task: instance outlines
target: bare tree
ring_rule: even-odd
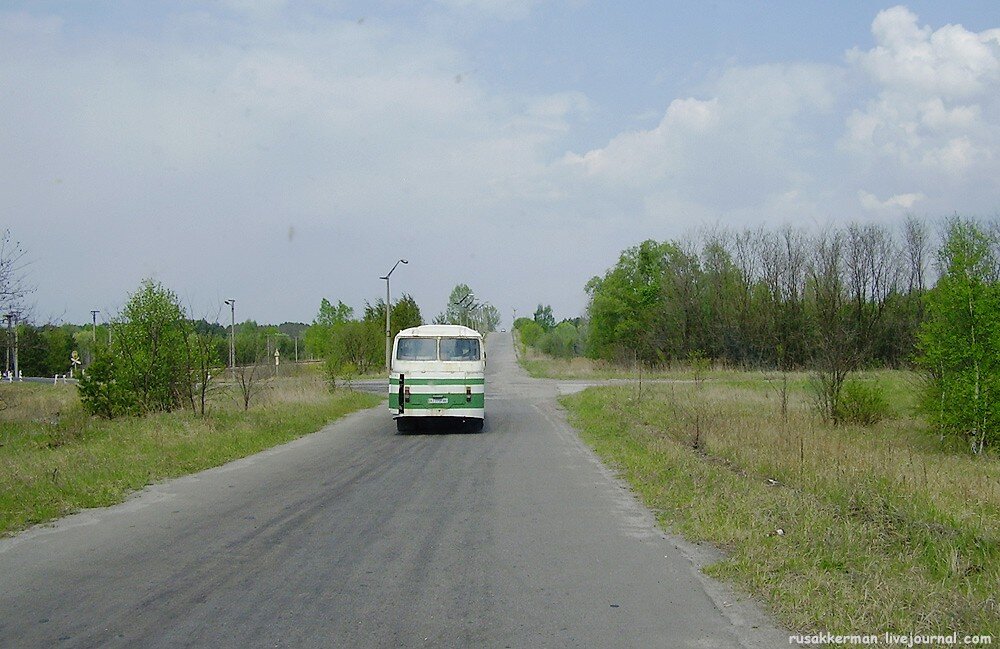
[[[234,368],[234,375],[241,404],[246,412],[252,401],[264,391],[270,385],[270,378],[267,374],[266,365],[268,360],[266,350],[257,345],[251,361],[240,365]]]
[[[199,328],[196,322],[188,320],[184,351],[184,360],[190,380],[188,394],[188,400],[193,412],[205,416],[209,396],[218,390],[220,386],[212,372],[216,368],[222,369],[215,344],[216,340],[212,332],[204,328]],[[218,311],[213,322],[218,320]],[[202,321],[208,322],[206,318]]]
[[[18,241],[14,239],[11,230],[7,229],[0,232],[0,308],[4,313],[24,311],[24,299],[34,290],[27,282],[26,272],[28,264],[25,250]]]
[[[839,423],[841,392],[848,373],[856,367],[857,357],[844,307],[845,295],[843,277],[844,255],[844,237],[842,232],[831,229],[819,234],[814,240],[811,260],[809,266],[809,274],[815,312],[815,328],[813,388],[817,406],[821,415],[835,424]]]
[[[908,264],[908,294],[918,293],[922,294],[925,288],[925,277],[928,265],[927,257],[929,253],[930,241],[928,230],[924,222],[911,215],[907,217],[903,227],[905,257]]]
[[[900,255],[890,232],[884,227],[872,224],[862,226],[853,224],[848,227],[844,243],[844,268],[846,275],[846,288],[851,297],[851,306],[853,325],[853,343],[860,358],[869,357],[879,341],[884,312],[889,296],[898,289],[900,278]]]

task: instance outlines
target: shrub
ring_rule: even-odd
[[[137,412],[140,407],[135,393],[126,389],[116,378],[117,370],[114,356],[108,354],[99,354],[78,383],[79,394],[84,409],[91,414],[108,419]]]
[[[528,346],[534,346],[538,340],[540,338],[544,335],[545,331],[541,325],[533,321],[528,321],[520,330],[522,342]]]
[[[150,280],[144,280],[137,291],[131,295],[121,315],[114,323],[114,339],[102,361],[93,363],[88,370],[87,380],[80,384],[81,399],[88,412],[108,418],[126,414],[142,414],[155,411],[170,411],[178,408],[192,395],[193,382],[187,336],[189,327],[184,310],[175,293]]]
[[[883,389],[879,384],[870,381],[850,380],[844,383],[836,406],[838,422],[866,426],[875,424],[890,416],[890,406]]]

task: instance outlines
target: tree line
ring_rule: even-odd
[[[587,321],[583,318],[564,319],[557,324],[550,305],[539,304],[531,319],[524,317],[515,319],[514,326],[519,332],[522,343],[533,347],[549,355],[559,358],[569,358],[582,355],[586,352],[587,338]]]
[[[938,233],[917,218],[908,218],[898,227],[869,223],[827,227],[817,231],[794,227],[707,230],[696,237],[662,242],[647,240],[622,252],[617,263],[585,285],[589,299],[585,319],[556,324],[549,308],[540,304],[532,319],[522,318],[516,323],[524,342],[556,356],[583,355],[615,363],[654,366],[705,360],[745,369],[808,370],[818,411],[836,424],[850,411],[849,399],[869,399],[847,380],[854,371],[870,368],[914,368],[927,377],[923,410],[942,433],[965,439],[976,452],[1000,441],[1000,227],[956,216],[944,222]]]
[[[323,298],[317,315],[306,333],[306,348],[311,355],[325,360],[328,376],[333,380],[339,376],[368,373],[383,367],[385,360],[385,332],[386,304],[381,299],[365,304],[363,314],[356,318],[353,308],[338,300],[336,307],[328,299]],[[485,334],[495,330],[500,320],[499,311],[490,303],[477,300],[471,288],[464,283],[456,285],[450,293],[446,309],[434,318],[434,324],[450,324],[467,326]],[[422,325],[424,320],[418,305],[411,295],[403,294],[390,308],[390,337],[394,338],[401,330]]]
[[[587,283],[589,332],[587,354],[593,358],[661,364],[699,355],[734,366],[749,368],[808,368],[832,354],[843,354],[849,366],[902,366],[909,362],[923,314],[932,240],[926,224],[909,218],[899,230],[876,224],[853,224],[843,227],[828,227],[817,233],[789,226],[771,230],[762,227],[740,231],[712,230],[693,240],[659,242],[648,240],[623,252],[615,266]]]
[[[84,325],[70,323],[37,325],[27,321],[21,321],[8,332],[0,331],[4,344],[5,355],[13,355],[13,341],[16,333],[19,368],[24,376],[47,377],[68,374],[71,368],[71,355],[76,352],[83,368],[88,367],[100,352],[108,350],[113,334],[113,322]],[[287,322],[278,325],[258,324],[254,319],[235,323],[236,357],[238,365],[255,361],[259,350],[278,351],[282,359],[307,358],[303,337],[309,326],[303,323]],[[194,331],[210,338],[214,358],[228,359],[230,327],[203,318],[188,321],[188,326]]]
[[[323,360],[330,378],[372,372],[384,364],[386,304],[381,300],[365,303],[362,316],[355,318],[354,309],[340,301],[335,306],[324,297],[312,325],[288,322],[278,326],[262,325],[250,320],[230,326],[191,317],[174,292],[159,283],[146,279],[128,298],[126,305],[109,323],[85,325],[33,325],[22,320],[4,332],[8,359],[15,350],[22,375],[49,376],[71,373],[73,362],[79,361],[80,393],[84,408],[94,415],[110,418],[187,408],[204,415],[212,392],[225,384],[237,393],[245,410],[265,385],[267,378],[276,372],[276,357],[287,361],[299,357]],[[449,307],[435,322],[468,325],[487,333],[499,323],[499,313],[492,305],[475,301],[470,287],[461,283],[453,290]],[[389,306],[393,336],[402,329],[419,326],[425,321],[413,296],[405,294]],[[228,368],[231,342],[235,364]]]

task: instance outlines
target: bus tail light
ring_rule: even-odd
[[[409,403],[410,401],[410,389],[408,386],[404,388],[404,399],[405,403]]]
[[[469,404],[472,400],[472,393],[471,386],[466,386],[466,400]]]

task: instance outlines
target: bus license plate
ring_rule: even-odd
[[[448,398],[445,396],[433,396],[428,399],[428,404],[437,405],[444,405],[448,404]]]

